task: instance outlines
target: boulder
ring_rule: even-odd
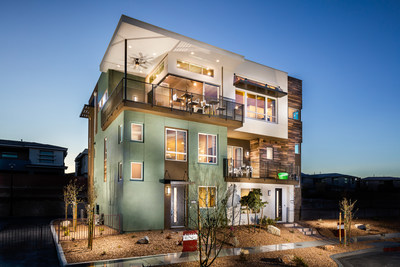
[[[367,230],[367,229],[366,225],[360,224],[355,224],[355,227],[361,230],[365,230],[363,231]]]
[[[149,243],[149,239],[148,236],[145,236],[145,237],[141,239],[136,242],[138,244],[148,244]]]
[[[330,251],[334,249],[335,247],[332,245],[323,245],[325,246],[321,246],[317,247],[323,250]]]
[[[277,236],[280,236],[281,235],[280,230],[280,229],[272,225],[268,225],[267,230],[267,232]]]
[[[285,255],[284,255],[281,257],[279,259],[280,262],[285,264],[286,265],[291,265],[293,260],[294,260],[294,257],[296,256],[289,254]]]
[[[65,220],[60,223],[61,227],[69,227],[71,223],[70,221],[66,220]]]

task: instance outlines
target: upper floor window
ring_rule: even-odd
[[[166,130],[165,155],[165,159],[167,160],[186,161],[187,159],[187,131],[167,128]]]
[[[246,117],[261,120],[265,120],[269,122],[277,123],[277,116],[276,99],[262,95],[257,94],[253,93],[236,90],[235,93],[235,102],[246,105]]]
[[[55,159],[54,151],[46,151],[40,150],[39,155],[39,162],[42,163],[54,163]]]
[[[102,110],[102,108],[108,99],[108,89],[107,89],[100,100],[98,105],[100,110],[101,108]]]
[[[300,120],[300,113],[299,109],[297,109],[289,107],[288,110],[289,115],[288,113],[288,115],[290,119]]]
[[[143,142],[143,124],[131,123],[131,140],[134,141]]]
[[[227,153],[228,159],[229,164],[235,168],[239,168],[242,167],[243,163],[243,147],[231,146],[228,145],[227,149]]]
[[[133,180],[143,180],[143,162],[131,162],[131,175],[130,179]]]
[[[123,126],[122,124],[118,126],[118,144],[121,144],[123,140]]]
[[[214,77],[214,69],[208,68],[210,67],[205,67],[195,64],[187,62],[188,61],[177,60],[177,68],[185,70],[198,74],[206,75],[207,76]]]
[[[152,83],[157,77],[158,79],[159,74],[163,72],[164,70],[164,61],[162,61],[156,68],[152,73],[149,78],[149,83]]]
[[[273,148],[271,147],[267,147],[266,150],[266,158],[269,160],[273,160]]]
[[[296,143],[295,146],[295,154],[300,154],[300,144]]]
[[[9,158],[16,159],[18,158],[18,154],[17,153],[7,152],[2,152],[2,158]]]
[[[199,132],[198,137],[198,162],[203,163],[207,163],[216,164],[217,162],[217,137],[216,135],[208,134],[200,134]]]

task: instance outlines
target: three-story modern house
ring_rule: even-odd
[[[302,89],[301,80],[290,77],[284,72],[247,60],[243,56],[137,20],[123,15],[120,20],[100,65],[101,74],[87,105],[82,110],[81,117],[89,118],[89,155],[88,170],[89,184],[94,181],[99,212],[106,214],[122,214],[124,231],[186,227],[190,222],[190,207],[197,204],[203,209],[216,207],[219,195],[224,195],[228,187],[233,188],[236,195],[242,196],[255,188],[260,188],[268,204],[263,214],[284,221],[294,221],[295,203],[299,197],[300,159],[302,136],[300,113],[302,106]]]

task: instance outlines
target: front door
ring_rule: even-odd
[[[282,221],[282,189],[280,188],[276,188],[275,191],[275,219],[279,220],[277,221]]]
[[[172,228],[177,227],[184,227],[185,225],[186,210],[185,189],[185,185],[171,185],[171,226]]]

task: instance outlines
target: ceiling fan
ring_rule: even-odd
[[[154,58],[149,56],[145,56],[140,52],[139,51],[139,55],[136,55],[130,56],[130,61],[132,62],[128,64],[134,68],[132,69],[139,69],[137,70],[146,69],[151,65],[151,63],[150,61]]]

